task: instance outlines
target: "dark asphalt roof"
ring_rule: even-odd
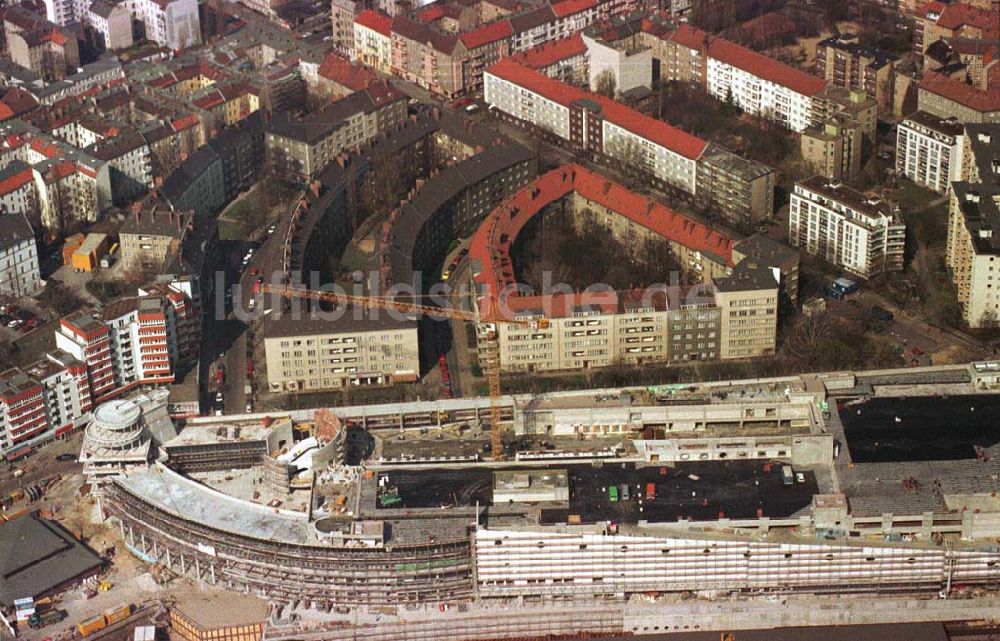
[[[57,524],[29,515],[0,525],[0,605],[11,606],[14,600],[38,595],[95,569],[103,563],[97,554],[77,541]]]

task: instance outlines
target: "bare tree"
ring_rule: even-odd
[[[614,99],[617,92],[617,82],[614,74],[611,69],[606,69],[599,73],[595,82],[595,92],[610,99]]]

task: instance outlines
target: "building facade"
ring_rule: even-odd
[[[419,345],[416,321],[394,318],[395,314],[382,309],[376,319],[370,313],[347,309],[343,317],[335,323],[321,320],[284,318],[269,321],[265,324],[264,345],[268,386],[271,392],[305,392],[336,389],[352,386],[385,385],[397,382],[413,382],[420,374]]]
[[[897,127],[896,162],[896,172],[918,184],[942,194],[949,193],[952,181],[961,180],[963,143],[963,126],[955,119],[943,119],[923,111],[917,111],[901,121]]]
[[[971,327],[995,327],[1000,319],[1000,243],[1000,161],[1000,124],[965,124],[965,130],[967,159],[964,180],[953,183],[950,204],[946,260],[965,320]]]
[[[42,285],[35,236],[27,219],[23,213],[0,214],[0,295],[8,296],[16,299],[36,295],[41,289]]]
[[[14,368],[0,373],[0,455],[11,453],[63,434],[81,425],[92,406],[89,383],[85,365],[64,352],[56,351],[24,368]]]
[[[797,183],[791,196],[789,220],[789,242],[794,247],[799,247],[861,278],[868,278],[885,272],[902,270],[906,227],[898,214],[889,204],[867,196],[837,181],[830,181],[820,175]]]

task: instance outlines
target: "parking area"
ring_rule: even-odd
[[[698,521],[724,518],[756,518],[759,514],[776,518],[788,517],[810,506],[813,494],[819,492],[815,475],[808,471],[797,471],[802,475],[787,486],[782,478],[781,465],[747,461],[681,463],[673,467],[659,466],[637,468],[632,464],[611,464],[598,468],[587,466],[569,467],[570,500],[568,509],[542,509],[542,523],[563,523],[572,515],[577,515],[582,523],[605,521],[633,523],[643,520],[651,522],[669,522],[685,519]]]
[[[759,514],[776,518],[789,517],[811,505],[812,496],[820,492],[814,472],[798,469],[789,484],[782,477],[782,465],[747,461],[710,461],[667,466],[636,467],[633,463],[607,463],[599,467],[588,465],[555,466],[551,469],[567,469],[571,499],[566,507],[542,507],[541,522],[547,524],[566,522],[570,517],[583,523],[606,521],[633,523],[643,520],[651,522],[668,522],[684,519],[699,521],[721,518],[756,518]],[[455,469],[451,470],[404,470],[383,472],[380,476],[380,495],[399,497],[381,501],[380,507],[405,508],[464,507],[492,505],[493,471],[484,469]]]

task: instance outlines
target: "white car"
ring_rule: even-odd
[[[805,482],[805,478],[803,473],[802,472],[798,472],[797,474],[796,472],[796,481],[799,483],[803,483]]]
[[[223,401],[223,393],[220,391],[218,391],[215,396],[215,399],[216,403],[222,403]]]
[[[246,413],[252,413],[253,411],[252,403],[250,402],[249,401],[246,405]]]

